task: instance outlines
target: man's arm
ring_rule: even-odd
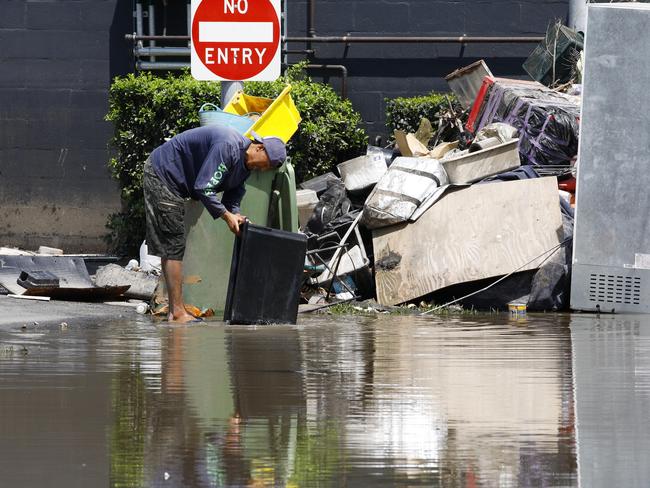
[[[203,204],[214,219],[221,218],[227,211],[226,207],[217,197],[221,183],[228,173],[233,163],[238,156],[228,144],[216,144],[208,154],[196,178],[194,190]]]
[[[244,195],[247,192],[243,183],[239,187],[233,188],[224,192],[223,194],[221,203],[225,206],[227,210],[234,214],[240,214],[240,205]]]
[[[224,192],[222,199],[222,203],[227,209],[222,218],[225,220],[230,229],[234,234],[239,235],[239,226],[243,224],[247,217],[240,215],[240,203],[246,191],[243,183],[239,187],[233,188]]]

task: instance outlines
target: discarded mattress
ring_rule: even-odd
[[[422,203],[431,199],[433,195],[440,194],[448,185],[448,176],[439,160],[428,158],[418,158],[400,157],[395,159],[390,168],[377,184],[365,202],[361,224],[370,229],[374,229],[408,221]]]
[[[47,296],[57,299],[80,300],[100,300],[113,299],[122,295],[130,286],[96,287],[92,281],[83,259],[57,256],[26,256],[0,255],[0,285],[13,294],[31,296]],[[22,272],[33,273],[45,270],[59,279],[59,286],[45,286],[27,289],[19,285],[18,281]]]

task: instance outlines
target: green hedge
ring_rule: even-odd
[[[107,225],[110,231],[108,242],[114,253],[134,255],[144,237],[144,214],[142,184],[142,164],[150,152],[168,138],[199,125],[198,110],[205,101],[220,105],[220,83],[195,81],[187,71],[178,76],[158,77],[145,73],[116,78],[111,86],[109,96],[109,111],[105,119],[114,123],[114,136],[110,142],[118,154],[109,163],[112,174],[119,181],[123,202],[123,211],[110,217]],[[312,82],[298,66],[288,71],[286,75],[273,83],[251,82],[245,84],[246,94],[275,98],[288,82],[292,85],[291,95],[303,119],[298,131],[288,145],[288,153],[295,168],[298,181],[330,171],[337,163],[363,153],[367,140],[366,132],[360,127],[361,118],[349,101],[342,101],[329,85]]]
[[[291,96],[302,118],[298,131],[289,142],[288,151],[296,172],[296,177],[299,182],[332,170],[338,163],[365,153],[368,137],[361,125],[362,121],[360,114],[354,110],[350,101],[344,100],[327,84],[314,82],[302,71],[301,64],[287,70],[286,76],[274,82],[249,82],[245,84],[245,92],[250,95],[271,98],[277,97],[289,82],[292,86]]]
[[[386,125],[391,134],[395,130],[402,130],[408,133],[413,133],[417,131],[422,118],[427,118],[432,123],[434,130],[437,126],[440,111],[449,109],[449,103],[455,106],[458,103],[453,93],[441,93],[431,92],[430,94],[416,97],[406,98],[385,99],[386,105]]]

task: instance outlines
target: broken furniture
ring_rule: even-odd
[[[372,274],[370,270],[370,264],[359,228],[359,224],[362,214],[357,212],[354,220],[339,226],[332,232],[326,233],[321,236],[310,236],[308,256],[312,266],[324,266],[324,270],[309,280],[310,285],[328,288],[328,297],[335,282],[354,295],[358,291],[360,295],[367,296],[372,294]],[[344,217],[345,221],[356,213],[352,212]],[[355,286],[350,287],[347,283],[349,277]],[[352,237],[357,242],[354,246],[350,241]]]
[[[563,232],[556,178],[538,178],[529,180],[502,182],[468,187],[449,192],[421,216],[417,222],[393,226],[373,231],[377,300],[384,305],[395,305],[414,300],[451,285],[504,275],[518,269],[525,270],[537,269],[546,256],[532,260],[561,243]]]
[[[507,85],[534,88],[545,88],[542,84],[537,82],[522,80],[516,80],[504,78],[499,78],[491,76],[486,76],[483,81],[482,85],[471,107],[466,125],[466,129],[475,134],[479,129],[478,125],[491,90],[494,85],[497,81],[503,85]]]
[[[491,72],[486,64],[482,59],[465,67],[456,70],[444,78],[448,83],[451,90],[453,91],[462,107],[466,109],[471,107],[477,95],[481,88],[483,80],[486,76],[492,76]]]
[[[504,143],[497,143],[497,145],[456,157],[452,157],[441,161],[449,180],[449,183],[459,185],[473,183],[494,175],[515,169],[520,166],[520,161],[518,148],[519,140],[515,139]]]

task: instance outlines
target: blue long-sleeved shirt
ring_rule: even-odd
[[[188,130],[174,137],[154,150],[151,155],[152,167],[161,180],[175,193],[183,198],[191,198],[202,202],[214,219],[220,218],[227,210],[234,213],[239,213],[239,207],[245,192],[244,182],[251,173],[245,166],[245,153],[252,141],[230,128],[214,125]],[[219,192],[223,192],[221,201],[216,197]]]

